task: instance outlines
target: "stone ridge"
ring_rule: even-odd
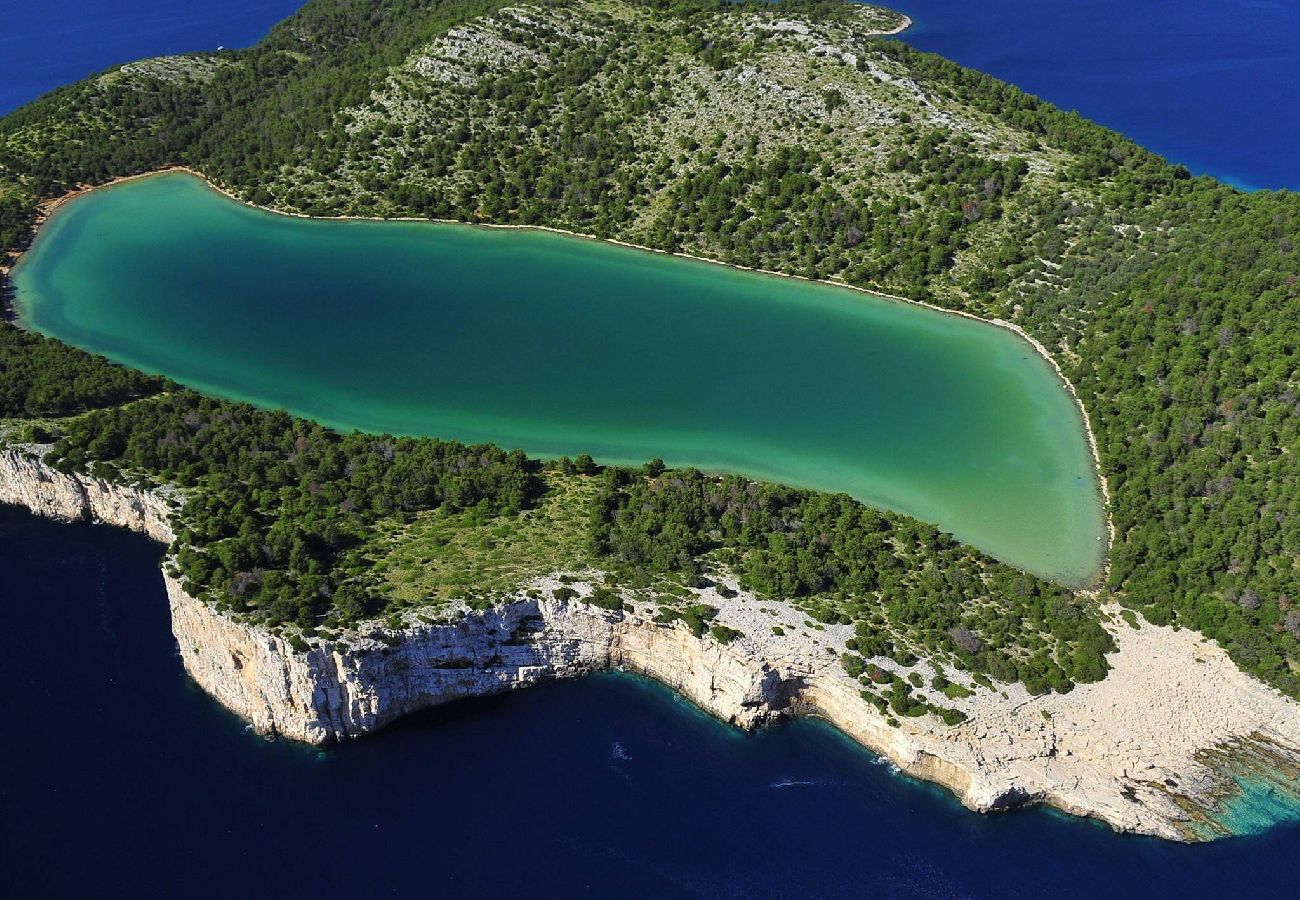
[[[662,682],[721,720],[748,729],[792,715],[817,715],[912,776],[943,785],[971,810],[987,812],[1040,803],[1105,821],[1118,831],[1146,833],[1177,840],[1201,840],[1229,832],[1225,804],[1241,793],[1236,786],[1243,764],[1286,797],[1300,769],[1300,705],[1239,672],[1217,647],[1190,633],[1113,623],[1118,651],[1109,678],[1064,695],[1030,696],[1017,684],[982,692],[966,706],[971,721],[953,728],[926,717],[894,724],[858,695],[860,688],[825,645],[778,645],[745,637],[723,645],[706,633],[697,639],[683,623],[660,623],[637,611],[608,611],[578,600],[519,598],[487,611],[468,611],[454,623],[371,629],[314,648],[230,616],[189,595],[181,582],[164,573],[174,633],[186,671],[202,688],[261,732],[323,745],[368,734],[407,714],[452,700],[489,695],[610,668],[630,670]],[[0,500],[61,521],[103,521],[170,542],[175,495],[57,471],[22,449],[0,449]],[[718,619],[738,623],[738,610],[721,608]]]

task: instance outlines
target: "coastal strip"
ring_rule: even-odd
[[[262,732],[322,745],[370,734],[404,715],[452,700],[489,695],[611,668],[638,672],[663,683],[723,721],[747,730],[794,715],[818,716],[911,776],[945,786],[969,809],[987,813],[1040,803],[1105,822],[1115,829],[1190,842],[1232,833],[1236,821],[1260,819],[1242,808],[1258,791],[1243,791],[1243,774],[1266,785],[1269,796],[1292,796],[1300,816],[1300,794],[1291,775],[1300,770],[1300,704],[1242,673],[1220,648],[1193,632],[1124,621],[1115,606],[1102,607],[1117,646],[1107,678],[1064,694],[1030,695],[1018,684],[977,687],[956,705],[970,718],[954,727],[929,716],[892,721],[860,696],[861,687],[837,661],[851,628],[804,629],[802,613],[785,603],[760,599],[731,585],[699,589],[699,600],[718,607],[717,621],[741,634],[726,644],[677,622],[654,622],[655,605],[630,593],[621,612],[584,603],[602,573],[559,573],[522,585],[510,600],[486,610],[462,610],[460,616],[432,624],[410,611],[400,625],[370,621],[329,641],[306,644],[224,612],[190,595],[163,563],[173,633],[186,671],[204,690]],[[147,489],[54,469],[41,461],[42,445],[0,448],[0,500],[57,520],[105,522],[168,541],[182,494],[172,488]],[[560,575],[578,596],[556,595]]]
[[[893,28],[883,31],[875,32],[876,35],[886,37],[895,36],[904,32],[912,27],[915,23],[911,17],[896,10],[891,10],[901,16],[901,20],[899,24]]]

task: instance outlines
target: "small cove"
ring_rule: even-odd
[[[1078,408],[1048,363],[1007,329],[830,286],[774,277],[533,230],[500,230],[427,223],[304,220],[273,215],[230,201],[188,174],[170,173],[91,192],[66,204],[47,223],[14,275],[24,325],[216,395],[282,408],[338,428],[489,442],[543,456],[588,452],[606,462],[639,463],[649,458],[838,492],[934,523],[1006,562],[1076,585],[1088,581],[1100,567],[1104,522]]]

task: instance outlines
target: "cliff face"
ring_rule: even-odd
[[[222,703],[251,721],[257,730],[319,744],[365,735],[406,714],[457,699],[489,695],[614,667],[643,674],[662,682],[721,720],[748,729],[793,714],[821,715],[861,743],[892,760],[902,771],[947,786],[971,809],[986,811],[1009,807],[1032,797],[1002,773],[973,771],[928,752],[914,733],[888,725],[882,715],[859,698],[856,687],[824,669],[788,659],[774,664],[743,647],[695,637],[683,626],[656,623],[640,615],[606,611],[578,601],[524,599],[443,625],[421,626],[340,645],[296,652],[282,637],[238,623],[188,595],[175,580],[165,577],[176,636],[187,673]]]
[[[416,624],[397,630],[376,629],[302,650],[267,630],[237,620],[187,594],[182,584],[164,574],[176,641],[186,670],[199,685],[258,730],[319,744],[366,735],[403,715],[451,700],[493,694],[612,667],[639,672],[666,684],[722,720],[747,729],[792,714],[819,715],[908,774],[942,784],[972,810],[989,811],[1042,802],[1072,813],[1101,819],[1116,829],[1185,840],[1222,834],[1251,812],[1232,805],[1248,793],[1235,788],[1242,776],[1271,785],[1275,795],[1300,797],[1300,705],[1240,673],[1222,651],[1191,632],[1117,624],[1111,629],[1120,647],[1107,680],[1065,694],[1031,698],[1018,684],[981,691],[963,703],[969,722],[948,728],[929,716],[893,723],[859,696],[860,686],[839,667],[836,636],[769,637],[776,602],[710,596],[722,621],[747,635],[725,645],[707,635],[697,638],[681,623],[659,624],[645,611],[610,612],[577,600],[521,598],[488,611],[470,612],[450,624]],[[170,542],[174,497],[53,470],[18,449],[0,451],[0,500],[58,520],[101,520]],[[802,616],[792,611],[785,630],[793,632]]]
[[[326,743],[369,733],[408,713],[453,700],[493,694],[612,667],[628,668],[664,682],[721,719],[748,728],[768,719],[784,706],[780,674],[714,642],[694,638],[688,631],[606,611],[576,601],[524,600],[468,616],[454,623],[386,633],[387,640],[364,639],[297,652],[278,636],[239,624],[186,594],[180,584],[167,578],[173,625],[187,672],[225,705],[248,718],[257,729],[315,743]]]
[[[144,534],[162,543],[169,543],[175,538],[169,521],[174,501],[168,499],[163,492],[147,491],[77,474],[65,474],[44,464],[37,456],[14,449],[1,449],[0,454],[0,503],[22,506],[38,515],[62,521],[97,521],[122,527]]]
[[[622,667],[654,677],[726,721],[748,728],[769,718],[780,698],[781,680],[768,666],[751,669],[752,661],[718,643],[694,638],[688,631],[603,611],[579,602],[526,600],[468,617],[454,624],[410,630],[393,635],[390,642],[360,639],[345,648],[296,651],[282,637],[235,620],[187,594],[180,583],[164,573],[174,631],[187,673],[224,705],[249,720],[259,730],[320,744],[367,734],[408,713],[451,700],[491,694],[612,667]],[[0,449],[0,500],[55,520],[98,522],[123,527],[168,544],[175,538],[169,519],[178,502],[163,494],[51,468],[34,455],[17,449]]]

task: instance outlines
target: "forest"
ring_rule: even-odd
[[[371,591],[357,560],[348,554],[362,544],[369,526],[382,517],[440,508],[477,509],[489,515],[516,513],[540,493],[539,465],[519,452],[442,441],[355,433],[344,435],[287,414],[206,398],[185,389],[155,399],[94,411],[66,422],[45,460],[62,470],[87,469],[98,476],[118,480],[124,472],[139,473],[189,490],[172,552],[176,567],[195,595],[273,625],[290,622],[311,631],[333,612],[336,619],[352,623],[381,612],[385,601]]]
[[[1152,620],[1197,629],[1221,643],[1241,667],[1294,696],[1300,695],[1300,469],[1295,455],[1300,408],[1300,198],[1284,191],[1246,194],[1168,163],[1121,136],[1000,82],[871,33],[851,7],[830,3],[773,4],[540,2],[526,24],[500,4],[470,0],[313,0],[254,48],[105,73],[57,91],[0,120],[0,236],[9,250],[28,241],[37,203],[77,186],[184,162],[245,199],[314,214],[420,215],[565,228],[882,290],[1016,322],[1050,349],[1079,393],[1096,433],[1117,535],[1104,593]],[[0,326],[0,416],[54,416],[136,401],[67,426],[55,458],[77,467],[112,458],[221,494],[218,530],[192,533],[184,561],[220,602],[282,603],[273,619],[298,622],[347,601],[349,615],[382,607],[382,596],[348,600],[349,539],[369,516],[427,505],[481,503],[504,514],[534,501],[531,462],[495,450],[416,442],[387,461],[370,446],[380,437],[331,435],[311,425],[175,394],[142,402],[165,386],[6,325]],[[913,524],[895,562],[925,546],[930,575],[900,573],[876,551],[898,521],[767,486],[757,510],[731,498],[738,485],[680,472],[681,485],[611,475],[593,542],[614,565],[695,572],[704,558],[725,558],[757,591],[823,599],[827,614],[854,617],[853,602],[898,581],[927,599],[875,614],[918,621],[915,633],[997,676],[1059,683],[1094,678],[1104,650],[1081,598],[992,569],[993,587],[974,588],[972,554]],[[256,508],[258,528],[311,511],[339,533],[317,546],[290,524],[265,571],[290,573],[230,592],[250,558],[195,561]],[[240,468],[222,476],[203,446],[226,428],[244,435],[250,453],[305,453],[274,482],[241,506]],[[1025,618],[1041,623],[1053,649],[1023,672],[978,659],[997,631]],[[379,490],[384,506],[339,511],[356,487],[348,464],[378,480],[406,454],[430,467],[414,497]],[[837,53],[812,52],[804,39],[772,23],[799,17]],[[466,64],[449,34],[508,50]],[[145,404],[169,410],[170,432],[128,412]],[[444,469],[462,453],[481,461],[465,484]],[[966,620],[985,605],[1001,609],[984,623]],[[283,444],[275,428],[307,443],[301,452]],[[745,93],[741,79],[766,78],[767,89]]]
[[[101,407],[119,404],[157,393],[166,387],[164,380],[110,364],[101,357],[93,356],[59,342],[26,332],[6,323],[0,323],[0,419],[15,418],[61,417]]]
[[[661,471],[655,465],[643,470],[608,467],[589,527],[593,549],[614,564],[640,570],[705,575],[708,563],[721,563],[739,576],[740,585],[761,597],[791,599],[820,621],[855,625],[848,666],[862,672],[872,656],[886,656],[906,666],[918,655],[1007,681],[1022,681],[1033,694],[1098,680],[1107,672],[1105,653],[1115,648],[1091,603],[1051,583],[990,560],[932,526],[865,506],[844,494],[834,495],[754,482],[735,476],[714,477],[692,469]]]

